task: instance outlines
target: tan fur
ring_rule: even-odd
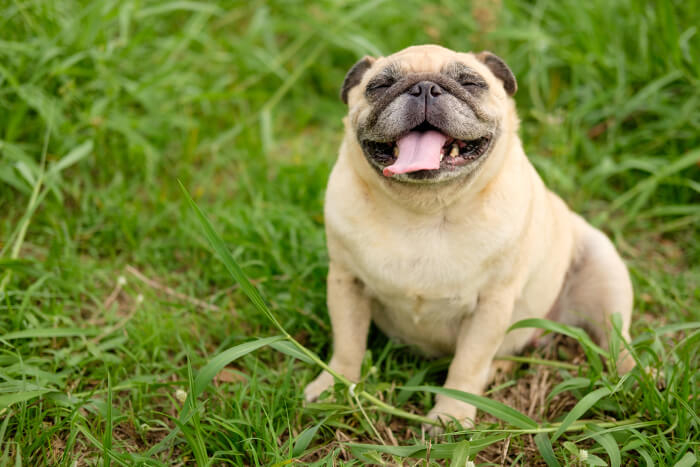
[[[531,328],[505,334],[510,325],[525,318],[545,318],[556,303],[559,319],[572,324],[585,324],[604,345],[612,312],[621,314],[626,339],[632,310],[632,290],[626,267],[606,236],[569,210],[561,199],[547,189],[526,156],[517,133],[519,124],[514,104],[497,78],[472,54],[461,54],[436,46],[411,47],[391,56],[375,60],[360,82],[348,92],[349,109],[340,154],[330,176],[325,203],[325,216],[330,265],[328,281],[328,304],[333,330],[334,352],[329,366],[356,381],[359,377],[370,317],[386,334],[418,348],[430,356],[454,355],[445,386],[477,394],[484,392],[494,356],[517,353],[534,337]],[[480,104],[499,122],[500,134],[483,163],[469,176],[447,182],[423,185],[391,181],[369,165],[357,140],[356,128],[371,109],[363,93],[367,83],[387,62],[397,62],[412,72],[436,72],[447,62],[456,59],[478,71],[490,87]],[[455,419],[468,427],[475,416],[475,407],[439,395],[429,417]],[[306,399],[313,400],[332,383],[332,377],[324,372],[306,388]],[[634,365],[629,357],[624,357],[623,371]]]

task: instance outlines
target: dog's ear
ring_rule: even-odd
[[[505,90],[509,96],[513,96],[517,90],[517,83],[515,77],[510,69],[502,59],[491,52],[484,51],[476,55],[477,59],[486,65],[495,76],[502,81]]]
[[[348,102],[348,94],[351,89],[360,83],[365,72],[371,67],[375,60],[375,58],[369,56],[365,56],[352,66],[352,67],[348,72],[343,82],[340,94],[342,100],[346,105]]]

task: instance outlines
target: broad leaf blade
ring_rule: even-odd
[[[689,451],[673,466],[676,467],[689,467],[696,466],[697,464],[697,460],[696,455]]]
[[[592,437],[602,446],[609,456],[610,462],[610,467],[620,467],[621,463],[621,454],[618,446],[616,441],[610,433],[601,433],[599,434],[593,434]],[[600,431],[600,430],[593,427],[589,427],[593,430]]]
[[[306,429],[296,438],[294,442],[294,446],[292,452],[292,457],[297,457],[301,455],[307,448],[314,437],[316,433],[322,424],[326,421],[328,417],[326,417],[315,425]]]
[[[538,433],[534,438],[535,443],[537,446],[540,453],[548,466],[549,467],[560,467],[560,464],[556,458],[553,449],[550,439],[546,433]]]
[[[97,335],[100,330],[89,328],[85,329],[81,328],[41,328],[39,329],[30,329],[8,333],[4,335],[0,335],[0,341],[5,340],[10,340],[26,338],[46,338],[65,337],[88,336]]]
[[[349,447],[355,456],[371,453],[382,453],[404,458],[425,458],[428,451],[426,443],[420,443],[410,446],[393,446],[355,443],[348,443],[344,445]],[[430,451],[430,459],[454,459],[455,456],[462,455],[458,452],[464,449],[464,442],[454,442],[452,443],[441,443],[432,445]],[[485,448],[508,437],[508,433],[503,433],[474,440],[468,442],[468,447],[465,452],[468,457],[475,455]]]
[[[280,352],[302,361],[309,364],[314,364],[315,362],[288,340],[280,340],[282,341],[277,341],[270,344],[271,347]]]
[[[574,389],[580,389],[591,385],[591,380],[587,378],[578,377],[574,377],[563,381],[556,386],[551,390],[547,396],[548,401],[552,400],[555,396],[563,392],[570,391]]]
[[[198,372],[194,382],[193,394],[190,394],[195,398],[199,396],[210,383],[214,377],[226,366],[233,361],[258,349],[265,346],[284,339],[282,336],[272,336],[274,337],[263,338],[241,344],[226,350],[218,354],[209,360],[207,364]]]
[[[584,396],[566,416],[557,430],[553,435],[552,440],[555,440],[565,432],[568,427],[582,416],[594,405],[602,398],[612,393],[609,388],[600,388]]]
[[[508,332],[518,329],[525,328],[537,328],[566,335],[577,340],[582,344],[589,347],[599,354],[607,357],[609,353],[594,343],[590,337],[583,329],[544,319],[533,318],[531,319],[524,319],[513,324],[508,330]]]
[[[16,403],[30,400],[34,398],[50,392],[55,391],[50,389],[44,389],[40,390],[26,391],[0,395],[0,411]]]
[[[451,466],[461,467],[466,465],[466,464],[469,459],[470,448],[470,444],[468,440],[463,441],[458,443],[453,452]]]
[[[417,372],[406,381],[406,386],[410,387],[419,385],[423,382],[428,371],[428,368],[425,368]],[[398,405],[402,405],[406,403],[410,397],[413,391],[400,390],[396,402]]]
[[[529,417],[506,405],[488,398],[453,389],[428,386],[419,386],[411,387],[405,386],[400,389],[411,391],[425,391],[443,395],[465,402],[474,406],[481,410],[490,414],[497,418],[518,428],[525,429],[533,429],[538,427],[537,423]]]
[[[93,140],[89,140],[73,149],[50,168],[49,175],[51,175],[59,173],[68,167],[78,162],[89,154],[93,148]]]

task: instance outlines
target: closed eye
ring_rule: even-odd
[[[481,79],[469,76],[470,77],[461,77],[458,81],[463,87],[468,88],[480,88],[482,89],[487,88],[487,84]]]
[[[393,84],[387,83],[376,83],[378,84],[368,85],[367,90],[370,91],[375,91],[388,88]]]
[[[379,90],[391,87],[395,82],[394,78],[388,77],[377,77],[369,82],[366,88],[368,92]]]
[[[462,63],[458,62],[451,62],[443,68],[442,72],[453,79],[465,89],[475,91],[478,89],[488,89],[488,86],[485,80],[474,70]]]
[[[387,83],[383,83],[381,84],[376,84],[369,86],[368,85],[368,90],[372,91],[375,90],[386,88],[388,88],[392,85]]]

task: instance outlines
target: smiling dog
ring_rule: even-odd
[[[600,344],[607,345],[613,312],[622,315],[622,336],[627,340],[634,296],[627,269],[608,237],[571,211],[559,197],[547,189],[526,156],[518,135],[518,121],[512,97],[517,89],[516,79],[504,61],[490,53],[459,53],[435,45],[411,47],[387,57],[362,59],[347,73],[340,96],[350,106],[339,156],[330,176],[325,203],[326,234],[330,261],[328,279],[328,306],[333,329],[333,352],[330,367],[352,380],[358,381],[371,319],[388,335],[418,348],[430,356],[453,355],[445,386],[480,395],[492,377],[494,357],[518,353],[536,336],[533,328],[506,332],[513,323],[526,318],[547,318],[586,327]],[[470,427],[477,410],[471,405],[439,395],[429,417],[446,422],[452,418]],[[306,400],[314,400],[333,383],[333,377],[325,371],[305,389]],[[630,369],[635,362],[623,350],[617,366],[621,373]]]

